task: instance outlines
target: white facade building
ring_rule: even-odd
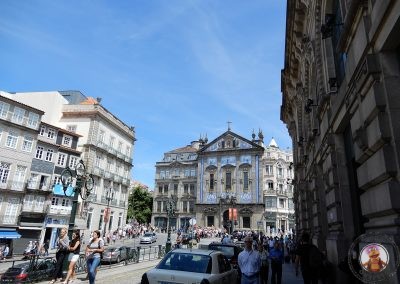
[[[77,149],[82,152],[82,157],[88,173],[92,173],[95,181],[95,186],[89,199],[84,202],[80,201],[75,224],[80,229],[113,231],[125,224],[130,182],[130,174],[132,167],[132,157],[135,138],[135,129],[127,125],[101,105],[99,99],[87,97],[78,91],[62,91],[54,92],[12,93],[13,98],[44,111],[43,121],[82,135],[79,141]],[[113,199],[108,203],[106,197],[107,189],[114,189]],[[105,212],[110,212],[109,216],[105,216]],[[107,226],[104,226],[107,219]],[[110,209],[106,209],[108,204]]]

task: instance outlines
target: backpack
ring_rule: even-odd
[[[315,245],[311,244],[309,247],[309,256],[308,263],[311,270],[317,270],[323,267],[323,257],[321,252]]]

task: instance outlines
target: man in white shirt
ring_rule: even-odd
[[[253,240],[251,236],[247,236],[244,240],[245,245],[245,249],[239,254],[238,259],[238,263],[242,274],[241,277],[241,284],[259,284],[259,275],[261,264],[261,259],[258,251],[252,249]]]

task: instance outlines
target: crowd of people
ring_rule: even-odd
[[[327,275],[325,270],[326,260],[323,253],[319,251],[317,247],[310,243],[310,235],[306,232],[302,234],[300,240],[296,241],[293,236],[269,237],[259,234],[250,231],[244,238],[244,250],[238,255],[238,263],[241,274],[241,284],[264,284],[268,283],[268,277],[271,270],[271,284],[282,283],[282,267],[283,263],[294,263],[296,276],[298,276],[300,271],[305,284],[317,284],[320,279],[323,284],[327,280],[322,277]],[[222,242],[229,242],[233,240],[229,235],[222,238]]]

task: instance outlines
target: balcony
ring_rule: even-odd
[[[104,175],[104,170],[97,166],[94,168],[93,174],[97,175],[98,176],[103,177]]]
[[[41,207],[30,205],[24,204],[21,210],[21,212],[38,213],[46,213],[46,206],[41,206]]]
[[[70,215],[71,213],[72,208],[70,205],[69,207],[56,205],[50,205],[49,214],[60,215]]]
[[[113,180],[115,181],[113,182],[121,183],[122,181],[122,177],[116,174],[115,173]]]
[[[108,179],[110,179],[112,175],[111,172],[107,171],[104,172],[104,177]]]
[[[39,127],[39,123],[38,122],[32,125],[29,123],[29,119],[27,117],[23,117],[22,121],[18,121],[15,119],[13,119],[13,116],[14,112],[10,111],[9,110],[6,116],[1,116],[0,118],[4,119],[13,123],[27,127],[31,129],[38,130]]]
[[[24,181],[16,181],[8,179],[5,183],[0,183],[0,189],[4,189],[9,190],[22,192],[24,191],[25,183]]]
[[[130,179],[128,178],[123,178],[122,180],[122,184],[128,186],[130,185]]]
[[[124,200],[120,200],[119,205],[121,207],[125,207],[125,201]]]
[[[27,189],[32,190],[52,191],[52,188],[48,182],[30,181],[28,181],[27,184]]]
[[[118,203],[116,199],[112,199],[114,200],[111,200],[110,204],[114,206],[117,206],[117,202]]]

